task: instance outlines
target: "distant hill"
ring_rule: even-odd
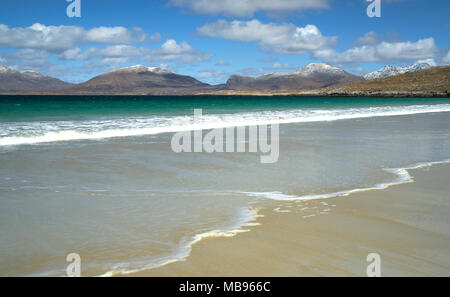
[[[176,95],[189,94],[193,94],[201,90],[208,90],[211,86],[201,82],[192,77],[183,75],[177,74],[168,70],[157,67],[147,67],[139,65],[122,68],[105,73],[95,77],[86,82],[74,86],[63,91],[66,94],[147,94],[155,95],[170,94]]]
[[[213,93],[218,95],[241,96],[340,96],[363,97],[450,97],[450,66],[441,66],[423,70],[377,79],[363,81],[323,88],[303,90],[286,90],[264,91],[223,90]]]
[[[450,66],[442,66],[440,67],[433,67],[429,69],[420,70],[399,75],[348,84],[349,85],[328,88],[324,90],[316,90],[325,94],[344,95],[379,96],[442,96],[446,97],[450,96]]]
[[[294,72],[288,73],[277,73],[264,75],[256,78],[251,77],[234,75],[230,77],[226,84],[226,89],[231,90],[258,91],[292,90],[309,89],[314,89],[364,80],[361,77],[353,75],[337,67],[321,63],[312,63]]]
[[[0,65],[0,93],[11,93],[29,91],[51,91],[63,89],[73,85],[58,79],[46,76],[38,72],[30,70],[20,71],[16,70]]]
[[[147,67],[139,65],[117,69],[97,76],[83,83],[77,84],[72,84],[31,71],[18,71],[0,65],[0,94],[27,94],[92,95],[263,95],[329,96],[406,96],[429,97],[436,96],[449,97],[450,85],[450,66],[434,67],[430,68],[423,65],[408,68],[409,72],[398,75],[390,75],[394,72],[389,71],[389,76],[367,80],[361,77],[353,75],[339,68],[327,64],[313,63],[291,73],[276,73],[264,75],[256,78],[232,75],[225,85],[211,85],[203,83],[192,77],[175,73],[171,71],[157,67]],[[422,67],[429,69],[417,70]]]

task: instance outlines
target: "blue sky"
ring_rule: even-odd
[[[3,0],[0,15],[0,64],[19,69],[33,69],[48,75],[74,82],[81,82],[103,72],[123,66],[139,64],[165,67],[182,74],[190,75],[209,83],[224,83],[231,74],[254,75],[275,72],[290,72],[312,62],[323,62],[341,67],[352,73],[359,74],[376,70],[387,64],[402,65],[423,61],[438,65],[450,64],[450,21],[448,15],[450,4],[449,0],[381,0],[381,18],[368,18],[366,8],[371,3],[364,0],[138,0],[81,0],[81,18],[68,18],[66,8],[70,3],[65,0]]]

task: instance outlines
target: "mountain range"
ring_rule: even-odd
[[[263,75],[258,77],[232,75],[225,84],[215,85],[209,85],[189,76],[178,74],[169,70],[157,67],[147,67],[140,65],[125,67],[104,73],[80,84],[72,84],[30,70],[19,71],[0,65],[0,94],[50,94],[99,95],[160,95],[239,94],[254,94],[261,95],[282,92],[286,94],[299,94],[308,93],[312,95],[338,89],[343,91],[346,86],[364,86],[368,95],[367,85],[375,85],[370,83],[382,79],[388,79],[385,85],[389,85],[390,78],[412,73],[430,70],[437,68],[425,63],[416,64],[404,67],[386,66],[379,70],[362,76],[353,75],[340,68],[325,63],[312,63],[293,72],[286,73],[282,72]],[[448,94],[449,84],[448,72],[441,70],[443,76],[439,81],[442,94]],[[412,82],[401,80],[402,84],[411,84]],[[420,81],[417,87],[417,81],[414,89],[420,88]],[[396,88],[401,87],[395,83]],[[405,90],[409,88],[400,88]]]
[[[227,89],[236,90],[274,91],[275,90],[290,90],[313,89],[326,87],[334,85],[349,83],[364,80],[361,77],[353,75],[339,68],[327,64],[317,63],[312,63],[294,72],[288,73],[279,73],[269,74],[257,77],[256,78],[243,76],[234,75],[230,77],[226,84]]]

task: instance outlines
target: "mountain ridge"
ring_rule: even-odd
[[[277,73],[267,74],[257,77],[232,75],[226,83],[226,88],[233,90],[252,90],[261,91],[284,90],[292,90],[318,88],[327,87],[333,85],[348,83],[362,80],[362,78],[351,74],[342,69],[323,63],[311,63],[293,72],[287,73]]]
[[[411,65],[405,66],[395,66],[387,65],[380,69],[376,71],[368,73],[364,75],[363,74],[364,79],[369,80],[378,78],[382,78],[406,73],[418,71],[419,70],[428,69],[432,67],[430,64],[426,63],[416,63]]]
[[[28,91],[40,91],[57,90],[66,88],[74,84],[72,84],[53,77],[46,76],[38,72],[31,70],[24,70],[20,71],[0,65],[0,93],[10,93]]]
[[[19,71],[0,65],[0,93],[5,94],[98,95],[236,95],[244,94],[249,95],[267,95],[332,96],[336,94],[346,95],[359,94],[363,96],[375,96],[375,94],[384,94],[397,93],[407,97],[413,93],[419,96],[434,96],[438,93],[442,96],[448,96],[450,80],[446,71],[450,66],[432,67],[430,65],[414,64],[403,68],[408,71],[404,74],[388,76],[366,80],[362,77],[351,74],[340,68],[325,63],[311,63],[292,72],[280,72],[267,74],[257,77],[231,75],[226,84],[212,85],[202,82],[190,76],[179,74],[161,67],[149,67],[138,65],[119,68],[98,75],[87,81],[77,84],[66,83],[58,79],[49,77],[32,70]],[[441,69],[438,74],[434,73],[435,81],[430,81],[426,73],[433,73],[435,69]],[[393,83],[398,76],[412,74],[406,79]],[[425,80],[421,83],[419,78],[413,73],[422,73]],[[386,66],[381,69],[392,69],[393,66]],[[15,87],[10,84],[18,83],[19,87]],[[383,84],[377,82],[384,79]]]

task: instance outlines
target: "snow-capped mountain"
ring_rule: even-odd
[[[130,66],[117,69],[108,72],[106,73],[129,72],[133,72],[137,73],[142,72],[152,72],[158,74],[167,74],[174,73],[162,67],[148,67],[141,65],[133,65],[135,66]]]
[[[71,86],[72,84],[62,81],[58,79],[46,76],[38,72],[31,70],[25,70],[21,71],[17,70],[4,66],[0,65],[0,92],[11,92],[34,91],[38,92],[41,91],[47,91],[61,89]]]
[[[297,74],[305,76],[307,76],[319,73],[324,74],[341,75],[345,75],[346,72],[342,69],[328,64],[322,63],[311,63],[294,72],[293,73],[293,74]]]
[[[8,72],[13,71],[13,70],[9,68],[2,65],[0,65],[0,74],[3,74]]]
[[[364,79],[369,80],[373,79],[380,78],[412,72],[424,69],[428,69],[432,67],[430,64],[426,63],[417,63],[407,66],[389,66],[391,65],[386,66],[374,72],[368,73],[364,75]]]
[[[20,74],[31,77],[44,77],[46,76],[38,72],[31,70],[25,70],[21,71],[17,70],[1,65],[0,66],[0,75],[9,74]]]
[[[36,78],[42,78],[46,76],[36,71],[30,70],[23,70],[25,71],[20,71],[21,74],[25,76]]]
[[[326,74],[341,75],[345,75],[346,72],[342,69],[328,64],[322,63],[311,63],[293,72],[278,72],[264,75],[262,76],[268,77],[285,76],[294,75],[298,75],[305,76],[305,77],[317,74]]]
[[[320,63],[312,63],[301,68],[296,71],[288,73],[279,72],[279,73],[268,74],[255,78],[251,77],[234,75],[230,77],[226,84],[228,89],[265,91],[278,90],[294,90],[320,88],[340,84],[359,81],[363,79],[353,75],[340,68],[328,64]]]
[[[148,67],[141,65],[136,65],[117,69],[99,75],[85,82],[72,87],[67,90],[68,92],[86,94],[122,94],[133,93],[158,95],[163,94],[175,94],[184,93],[191,94],[203,89],[210,87],[210,86],[199,81],[192,77],[178,74],[160,67]]]

